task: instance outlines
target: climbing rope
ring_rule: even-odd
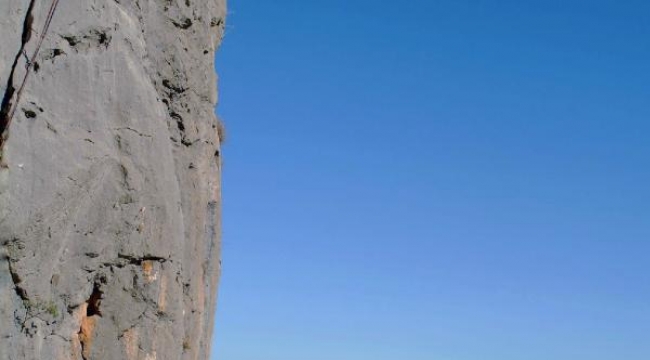
[[[59,2],[59,0],[52,0],[45,23],[41,32],[37,45],[31,58],[27,59],[26,73],[16,94],[15,102],[12,103],[9,111],[5,128],[5,131],[8,131],[11,121],[20,102],[21,96],[27,81],[32,69],[33,64],[34,64],[44,40]],[[3,142],[0,137],[0,155]],[[10,87],[13,84],[9,84]],[[0,134],[1,137],[4,134]]]

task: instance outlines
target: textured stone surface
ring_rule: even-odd
[[[217,285],[220,272],[220,124],[213,112],[217,97],[214,55],[224,32],[225,0],[0,0],[0,97],[4,98],[0,115],[0,129],[3,133],[0,174],[0,359],[208,359]],[[52,3],[57,5],[50,25],[46,27]]]

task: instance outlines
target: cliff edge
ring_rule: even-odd
[[[147,359],[209,359],[217,285],[220,273],[220,124],[214,113],[217,96],[214,57],[225,27],[225,0],[13,0],[0,2],[0,147],[0,359]]]

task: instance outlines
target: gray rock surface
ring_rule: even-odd
[[[0,130],[2,134],[0,176],[0,359],[207,359],[209,355],[217,285],[220,273],[220,124],[213,112],[217,97],[214,55],[224,32],[225,0],[4,0],[0,2]]]

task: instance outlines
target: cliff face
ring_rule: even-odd
[[[208,359],[217,285],[220,272],[220,125],[213,112],[217,97],[214,55],[224,31],[225,0],[0,0],[0,129],[3,133],[0,174],[0,359]]]

